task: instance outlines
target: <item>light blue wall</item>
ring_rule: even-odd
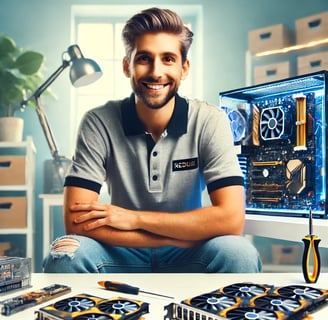
[[[203,77],[204,81],[203,88],[204,98],[210,102],[217,103],[218,92],[245,86],[245,54],[248,44],[248,34],[250,30],[283,23],[294,29],[294,20],[328,10],[328,0],[188,0],[167,0],[165,1],[140,1],[140,4],[147,4],[152,7],[161,4],[195,4],[203,6],[204,19],[204,34],[196,34],[196,37],[203,37],[204,53]],[[70,7],[74,4],[136,4],[136,1],[120,0],[116,1],[112,0],[71,0],[0,0],[0,33],[6,33],[13,37],[20,46],[29,49],[33,49],[43,52],[46,57],[46,66],[45,75],[49,76],[61,63],[61,54],[70,44]],[[41,248],[42,238],[41,233],[42,213],[41,202],[37,195],[43,192],[43,169],[44,161],[51,158],[51,156],[36,115],[32,109],[28,108],[25,113],[21,115],[25,120],[25,126],[24,135],[32,135],[37,148],[36,203],[36,241],[37,271],[41,271]],[[70,135],[68,110],[70,106],[70,86],[68,76],[64,74],[51,86],[58,97],[58,101],[46,100],[46,111],[62,154],[69,155],[70,149]]]

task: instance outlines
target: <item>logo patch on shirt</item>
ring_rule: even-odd
[[[191,159],[186,159],[176,160],[172,161],[172,171],[179,171],[190,170],[198,168],[198,158],[189,158]]]

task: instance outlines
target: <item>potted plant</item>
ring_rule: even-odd
[[[41,68],[44,61],[44,57],[41,53],[30,50],[23,50],[17,47],[15,41],[10,37],[6,35],[0,35],[0,141],[21,141],[23,130],[23,119],[15,116],[16,112],[21,110],[21,102],[31,93],[35,90],[42,79]],[[14,129],[16,125],[18,129]]]

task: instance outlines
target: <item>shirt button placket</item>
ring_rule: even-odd
[[[162,190],[161,180],[160,173],[160,161],[159,152],[154,148],[151,154],[150,161],[150,191],[153,192],[161,192]]]

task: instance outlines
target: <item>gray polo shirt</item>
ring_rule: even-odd
[[[225,113],[216,106],[196,100],[187,100],[177,95],[173,115],[165,131],[155,144],[137,116],[133,94],[127,99],[116,101],[110,101],[103,106],[94,109],[86,113],[81,123],[78,135],[76,148],[71,167],[66,178],[65,185],[82,187],[99,192],[104,181],[106,181],[111,198],[111,203],[128,209],[157,211],[180,212],[201,207],[202,192],[207,185],[208,192],[230,185],[243,185],[243,178],[234,149],[230,125]]]

